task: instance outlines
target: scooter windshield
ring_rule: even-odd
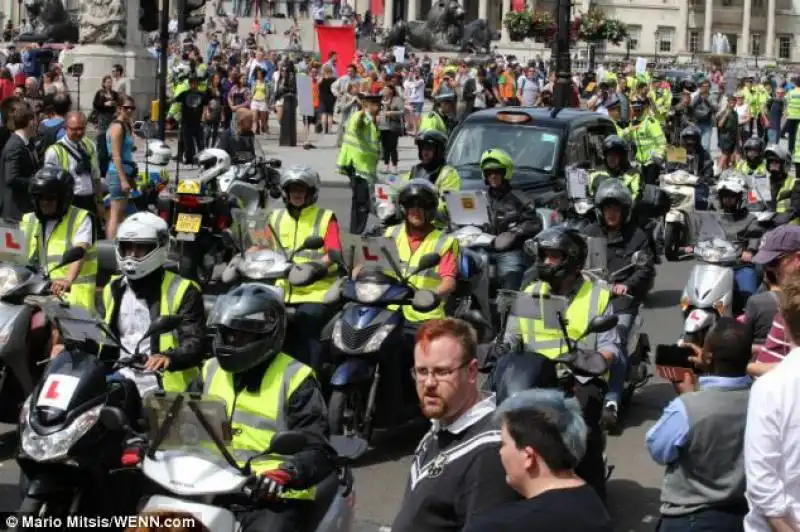
[[[58,327],[64,343],[76,343],[93,342],[99,345],[106,343],[105,322],[95,314],[79,306],[65,306],[62,301],[54,297],[47,297],[40,305],[47,319],[54,322]]]
[[[564,314],[568,306],[568,301],[563,297],[549,294],[545,292],[541,294],[503,290],[498,290],[497,301],[497,306],[501,315],[507,315],[509,319],[543,321],[546,329],[559,329],[560,325],[558,314]]]
[[[705,241],[717,239],[726,240],[726,233],[721,221],[718,213],[714,211],[696,211],[692,213],[690,227],[690,241],[696,244]]]
[[[234,235],[244,251],[254,247],[276,251],[282,251],[276,237],[268,225],[269,215],[267,209],[258,209],[254,212],[250,212],[244,209],[232,209],[232,217],[234,224]]]
[[[448,191],[444,192],[444,197],[450,221],[454,226],[476,226],[480,227],[489,223],[488,201],[485,191],[479,190],[453,191]]]
[[[180,450],[187,453],[198,454],[213,458],[222,456],[214,438],[228,448],[232,441],[232,434],[224,399],[206,394],[198,398],[195,394],[167,392],[149,393],[143,400],[143,404],[149,427],[148,438],[150,446],[157,446],[157,450]]]

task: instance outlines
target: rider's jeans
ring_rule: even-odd
[[[492,254],[496,267],[496,279],[498,288],[509,290],[519,290],[526,267],[522,250],[511,250],[513,251],[499,252]]]
[[[609,390],[606,395],[606,402],[613,401],[620,404],[626,376],[628,360],[627,346],[628,336],[635,320],[636,314],[629,311],[627,312],[617,313],[618,319],[617,329],[622,345],[619,355],[611,365],[610,369],[609,384]]]

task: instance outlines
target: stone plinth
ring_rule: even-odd
[[[76,63],[84,63],[84,73],[80,80],[80,99],[78,95],[78,84],[76,79],[69,76],[67,81],[75,108],[80,107],[87,115],[91,112],[94,95],[100,89],[103,77],[110,74],[113,65],[120,64],[124,68],[125,76],[129,81],[129,86],[137,105],[137,118],[150,111],[150,101],[157,98],[157,61],[142,45],[114,46],[95,44],[76,45],[72,50],[65,51],[62,58],[65,75],[69,66]]]

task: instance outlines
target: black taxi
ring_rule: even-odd
[[[607,116],[587,110],[568,108],[501,107],[483,110],[470,114],[456,128],[450,136],[445,160],[458,171],[465,189],[484,187],[483,180],[479,165],[482,154],[490,148],[502,149],[510,155],[514,162],[512,185],[517,190],[535,197],[541,194],[565,188],[565,168],[576,164],[588,168],[603,164],[602,144],[605,137],[617,133],[614,124]]]

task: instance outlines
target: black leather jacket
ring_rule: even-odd
[[[227,152],[233,162],[248,162],[254,158],[256,153],[255,144],[256,140],[253,133],[238,133],[229,128],[220,133],[217,147]]]
[[[629,222],[622,227],[620,231],[610,233],[602,226],[594,223],[586,228],[586,235],[590,237],[601,237],[607,239],[607,269],[609,273],[615,272],[630,264],[634,253],[638,251],[645,253],[648,258],[647,263],[643,266],[639,265],[627,269],[608,281],[615,283],[623,284],[628,287],[630,295],[637,299],[642,299],[653,285],[655,274],[655,269],[651,252],[651,246],[647,234],[635,224]]]
[[[490,218],[490,226],[487,231],[496,235],[504,232],[511,231],[519,235],[518,240],[521,244],[526,239],[535,236],[543,227],[533,202],[524,202],[510,187],[502,191],[489,188],[488,195]]]

